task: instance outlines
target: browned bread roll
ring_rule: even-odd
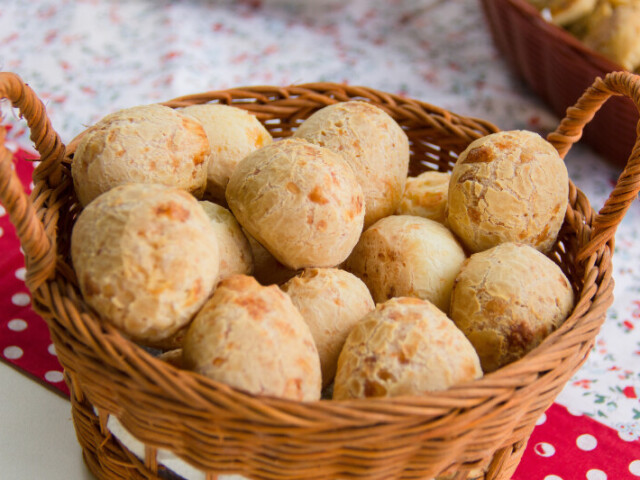
[[[573,307],[573,291],[569,281],[557,265],[543,254],[525,244],[505,243],[491,249],[472,255],[465,263],[456,279],[451,300],[451,318],[465,334],[478,351],[485,374],[522,357],[536,346],[563,322]]]
[[[73,264],[84,299],[103,319],[112,323],[134,340],[146,344],[169,338],[187,324],[210,295],[218,279],[219,255],[216,235],[207,216],[194,197],[180,189],[150,184],[128,184],[111,189],[90,203],[80,214],[72,232],[71,253]]]
[[[479,378],[482,374],[478,357],[471,344],[449,318],[431,303],[420,299],[404,297],[392,299],[377,306],[356,325],[348,336],[339,358],[334,388],[334,399],[411,395],[420,395],[431,391],[444,390],[455,384]]]
[[[294,134],[295,138],[300,138],[330,149],[343,156],[353,169],[364,193],[365,207],[365,229],[379,219],[394,213],[401,199],[407,175],[409,160],[409,149],[408,138],[397,122],[379,107],[360,101],[350,101],[337,103],[323,108],[306,119]]]
[[[415,177],[408,177],[400,204],[396,210],[396,214],[401,215],[410,215],[419,216],[437,221],[444,224],[446,220],[446,211],[449,183],[451,175],[446,172],[428,171],[422,173]]]
[[[106,116],[88,130],[79,142],[71,168],[76,194],[81,204],[86,205],[99,195],[118,185],[129,183],[154,183],[178,187],[196,196],[201,196],[205,189],[210,148],[204,129],[198,121],[165,106],[154,104],[128,108]]]
[[[475,252],[482,251],[504,242],[516,242],[528,244],[543,252],[548,252],[554,244],[565,215],[568,202],[568,174],[565,164],[553,146],[536,133],[525,131],[505,131],[485,136],[473,142],[460,155],[453,168],[448,195],[448,225],[470,251]]]
[[[231,176],[226,193],[228,204],[240,224],[281,263],[293,270],[306,267],[333,267],[344,261],[355,245],[362,230],[364,215],[364,207],[362,190],[351,169],[341,157],[330,150],[298,139],[286,139],[274,143],[252,153],[240,162]]]
[[[222,281],[211,298],[197,315],[189,328],[183,344],[183,364],[185,368],[195,371],[215,380],[252,393],[305,401],[319,399],[321,391],[321,374],[319,357],[309,328],[288,296],[276,286],[262,287],[252,276],[234,275]]]
[[[380,303],[397,296],[410,296],[429,300],[444,312],[448,311],[451,291],[455,277],[466,257],[461,246],[450,231],[444,226],[436,221],[416,216],[402,215],[394,215],[380,220],[366,230],[344,265],[344,269],[355,274],[367,285],[376,303]]]
[[[334,379],[338,357],[347,336],[356,323],[375,306],[370,293],[365,284],[352,274],[338,268],[310,268],[285,283],[282,288],[290,297],[309,326],[318,350],[320,357],[323,381],[323,386],[329,385]]]

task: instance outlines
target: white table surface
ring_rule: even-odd
[[[0,478],[10,480],[96,480],[84,464],[80,446],[77,441],[71,417],[70,401],[42,386],[30,378],[4,363],[0,362]]]

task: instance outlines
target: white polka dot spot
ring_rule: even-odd
[[[545,423],[547,419],[547,417],[545,413],[543,413],[538,419],[536,422],[536,426],[541,425]]]
[[[596,448],[598,443],[596,438],[592,435],[588,434],[584,434],[579,436],[576,440],[576,444],[580,450],[586,451],[590,451]]]
[[[636,476],[640,477],[640,460],[633,460],[629,465],[629,471],[635,476]]]
[[[4,349],[3,353],[4,357],[10,360],[14,360],[18,359],[22,357],[24,352],[23,351],[20,347],[16,346],[9,346]]]
[[[1,204],[0,206],[0,217],[5,215],[6,214],[6,210]]]
[[[534,450],[537,455],[544,457],[550,457],[554,455],[556,450],[554,446],[548,443],[544,442],[540,442],[534,446]]]
[[[64,377],[63,378],[63,373],[59,371],[55,371],[51,370],[53,371],[47,371],[45,374],[45,379],[49,382],[53,383],[57,383],[63,381]]]
[[[22,331],[26,329],[28,325],[26,321],[22,319],[12,319],[7,324],[9,329],[16,332]]]
[[[26,268],[23,267],[16,270],[15,273],[16,278],[22,281],[24,281],[26,277]]]
[[[592,469],[587,472],[586,476],[587,480],[607,480],[607,477],[606,473],[601,470],[597,469]]]
[[[57,352],[56,351],[55,346],[53,343],[49,345],[47,351],[48,349],[48,353],[52,355],[57,356]]]
[[[28,294],[24,293],[17,293],[12,296],[11,300],[14,305],[21,306],[25,306],[29,305],[30,301],[30,298]]]
[[[562,477],[555,475],[551,474],[553,475],[549,475],[545,476],[543,480],[563,480]]]

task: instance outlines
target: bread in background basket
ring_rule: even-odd
[[[575,104],[579,97],[592,83],[594,78],[626,69],[590,47],[567,30],[545,19],[537,8],[528,0],[480,0],[483,8],[495,45],[515,73],[523,79],[529,86],[552,110],[560,118],[564,117],[567,109]],[[624,166],[635,141],[635,126],[638,120],[638,110],[628,98],[615,98],[608,102],[584,129],[584,141],[605,158],[620,167]],[[546,3],[535,0],[536,4]]]
[[[566,275],[576,293],[576,303],[567,321],[524,358],[470,383],[423,396],[304,402],[248,394],[194,373],[177,369],[131,343],[110,325],[98,321],[79,294],[69,255],[70,232],[79,210],[69,171],[75,144],[66,148],[55,134],[36,95],[13,74],[1,74],[0,93],[25,115],[42,160],[34,174],[35,192],[31,203],[12,169],[10,152],[0,148],[0,197],[19,233],[27,262],[27,280],[37,312],[47,321],[70,387],[74,422],[87,464],[99,478],[161,478],[166,475],[159,453],[168,450],[210,477],[233,473],[256,479],[397,478],[430,478],[440,475],[459,480],[481,467],[484,479],[510,479],[536,421],[587,356],[612,298],[611,259],[614,230],[640,188],[637,170],[638,153],[633,154],[622,177],[600,214],[595,215],[583,194],[569,181],[569,201],[565,220],[550,255]],[[457,157],[474,140],[498,129],[481,120],[463,117],[418,101],[362,87],[323,83],[286,87],[248,87],[179,98],[165,104],[174,108],[196,103],[223,102],[253,111],[275,138],[287,137],[310,114],[331,103],[356,99],[379,105],[397,121],[409,138],[411,152],[410,173],[414,175],[426,170],[450,171]],[[598,106],[615,93],[640,98],[640,79],[622,72],[597,81],[550,139],[563,157]],[[145,446],[139,459],[108,432],[108,419],[115,418]]]

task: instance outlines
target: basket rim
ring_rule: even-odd
[[[470,388],[477,392],[477,398],[496,398],[495,390],[502,387],[510,392],[518,384],[517,390],[526,391],[530,381],[523,381],[521,370],[522,366],[536,364],[567,332],[580,325],[579,316],[586,312],[577,313],[577,305],[585,292],[581,290],[581,296],[576,298],[571,313],[561,328],[553,332],[524,357],[478,379],[454,385],[445,390],[431,392],[427,395],[416,395],[342,400],[324,399],[304,402],[264,395],[254,394],[235,388],[190,371],[179,369],[155,357],[133,342],[125,339],[132,348],[128,349],[132,357],[153,365],[156,371],[190,377],[190,382],[199,384],[211,389],[222,392],[237,400],[259,400],[267,406],[285,411],[297,410],[301,404],[313,411],[319,409],[336,413],[343,408],[347,410],[370,411],[372,416],[360,424],[366,425],[372,422],[380,423],[382,419],[376,413],[378,406],[396,406],[412,417],[427,404],[430,408],[436,403],[442,403],[442,411],[473,409],[482,402],[468,400]],[[380,106],[419,106],[433,115],[463,125],[476,123],[483,127],[499,131],[498,127],[487,121],[455,113],[419,100],[365,86],[354,86],[330,82],[314,82],[288,86],[251,85],[176,97],[161,104],[176,108],[210,97],[219,97],[219,101],[245,99],[253,100],[234,105],[242,107],[271,103],[269,95],[278,95],[285,100],[310,92],[315,93],[321,92],[325,95],[347,90],[363,97],[372,96],[380,100]],[[106,334],[103,338],[109,338],[113,335],[124,338],[115,327],[103,324],[93,310],[89,309],[92,322]],[[67,146],[64,162],[71,163],[73,154],[79,140],[88,129],[84,129]],[[570,188],[590,207],[589,199],[569,180]],[[483,390],[492,390],[491,394],[483,396]],[[522,0],[507,0],[517,4]],[[430,418],[441,415],[429,414]],[[591,292],[590,299],[597,293]]]

